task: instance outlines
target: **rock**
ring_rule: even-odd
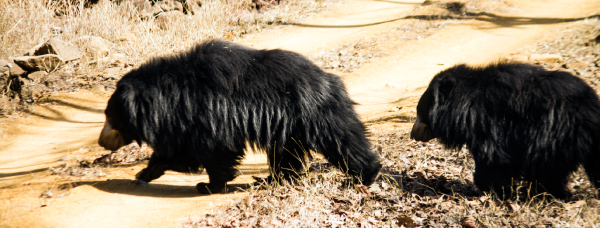
[[[557,63],[557,62],[562,60],[562,56],[559,54],[531,54],[529,58],[530,61],[534,61],[550,63]]]
[[[11,59],[10,70],[10,75],[17,76],[24,75],[22,74],[28,73],[24,70],[18,65],[13,61]]]
[[[584,70],[588,67],[588,64],[587,64],[583,62],[576,62],[572,63],[567,63],[562,66],[566,69]]]
[[[172,24],[179,20],[182,17],[186,15],[183,12],[179,11],[168,11],[170,12],[165,12],[158,15],[156,21],[157,19],[157,23],[160,28],[166,30],[170,28]]]
[[[20,94],[20,97],[23,102],[32,103],[39,99],[47,90],[47,89],[48,88],[43,85],[34,85],[30,86],[22,87]]]
[[[0,73],[3,73],[9,71],[11,64],[12,63],[8,60],[2,59],[0,59]]]
[[[201,11],[201,1],[195,0],[185,0],[183,4],[183,12],[186,14],[190,14],[194,15],[195,14],[199,14]]]
[[[117,38],[117,41],[128,42],[137,42],[137,37],[132,33],[127,33],[122,35]]]
[[[68,85],[65,80],[66,77],[67,79],[70,75],[68,73],[60,72],[52,72],[54,73],[50,73],[44,82],[45,85],[50,89],[56,90],[60,90],[65,89]]]
[[[19,66],[25,70],[30,72],[33,71],[38,71],[42,70],[43,71],[50,72],[55,70],[66,62],[62,58],[55,54],[44,54],[46,55],[34,56],[26,56],[18,57],[14,58],[14,62]]]
[[[48,79],[46,80],[50,80],[52,78],[68,78],[72,76],[72,74],[67,72],[51,72],[50,74],[49,72]]]
[[[109,67],[111,68],[106,68],[104,71],[106,74],[110,76],[111,75],[120,75],[121,73],[121,69],[123,68],[119,67]]]
[[[157,10],[160,11],[160,10],[159,6],[153,7],[150,1],[144,0],[131,0],[132,4],[138,12],[138,16],[139,14],[142,19],[148,19],[154,17],[155,14]]]
[[[109,60],[108,60],[110,64],[119,64],[121,65],[125,63],[126,58],[124,54],[115,54],[117,53],[109,55]]]
[[[60,57],[62,60],[67,62],[81,58],[82,54],[74,45],[68,42],[63,41],[56,38],[51,38],[43,43],[36,46],[27,53],[26,52],[26,56],[37,56],[49,54],[54,54]]]
[[[47,80],[44,84],[49,88],[55,90],[61,90],[67,87],[67,83],[62,79],[56,79],[54,80]]]
[[[109,44],[109,42],[100,37],[90,37],[86,43],[84,45],[86,53],[91,57],[96,60],[100,58],[104,57],[108,55],[110,51]]]
[[[106,91],[105,87],[103,85],[97,84],[92,86],[92,90],[97,91],[103,92]]]
[[[0,78],[2,78],[10,76],[10,65],[11,65],[9,61],[7,60],[0,59]]]
[[[181,2],[177,1],[169,0],[165,0],[167,1],[162,1],[158,4],[162,10],[166,12],[171,11],[179,11],[183,12],[183,6]]]
[[[43,83],[46,79],[48,75],[48,73],[44,71],[36,71],[28,74],[27,77],[35,83]]]

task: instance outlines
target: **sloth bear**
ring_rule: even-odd
[[[155,58],[128,73],[118,82],[116,90],[109,100],[105,111],[106,122],[99,138],[99,144],[108,150],[115,150],[134,141],[138,143],[145,142],[154,149],[147,167],[135,175],[139,183],[147,183],[163,175],[166,170],[199,174],[205,168],[211,183],[198,183],[197,190],[201,193],[220,193],[226,191],[226,183],[234,179],[238,174],[236,167],[243,158],[247,142],[266,151],[271,172],[270,180],[292,179],[303,170],[306,159],[310,157],[310,150],[320,153],[331,163],[363,184],[370,185],[375,181],[381,168],[379,156],[371,150],[364,126],[353,109],[354,102],[350,99],[340,78],[322,70],[300,54],[282,50],[258,50],[222,41],[207,41],[186,52],[169,57]]]
[[[448,148],[459,148],[465,145],[470,151],[475,161],[474,181],[479,190],[486,191],[493,189],[497,192],[509,195],[513,180],[525,180],[531,183],[535,192],[547,192],[558,198],[565,198],[569,195],[566,187],[568,176],[582,164],[594,187],[600,187],[600,101],[595,91],[582,80],[566,72],[548,71],[538,66],[519,63],[502,62],[483,67],[473,67],[465,65],[458,65],[438,73],[432,80],[417,105],[417,118],[411,132],[411,138],[425,142],[437,137],[441,143]]]

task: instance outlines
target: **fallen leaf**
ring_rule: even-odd
[[[463,220],[462,225],[461,223],[462,227],[467,228],[477,228],[476,221],[473,217],[465,217]]]
[[[367,196],[371,196],[371,192],[370,194],[368,187],[364,185],[360,184],[356,184],[358,185],[355,185],[356,190],[363,194]]]
[[[508,203],[508,205],[512,212],[516,212],[520,210],[520,206],[516,203]]]
[[[402,217],[398,217],[397,220],[399,226],[410,227],[417,227],[417,225],[412,218],[404,216],[400,216]]]

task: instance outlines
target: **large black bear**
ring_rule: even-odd
[[[442,144],[449,148],[459,148],[466,144],[475,161],[474,181],[479,190],[488,191],[493,189],[500,193],[509,193],[513,180],[523,179],[533,184],[537,192],[547,192],[558,198],[565,198],[569,195],[566,186],[568,176],[582,164],[589,178],[595,187],[600,187],[600,101],[594,90],[582,80],[566,72],[548,71],[540,67],[526,64],[502,62],[483,67],[472,67],[465,65],[458,65],[438,73],[432,80],[417,106],[417,119],[411,131],[411,137],[420,141],[428,141],[433,138],[438,138]]]
[[[99,139],[99,144],[108,150],[115,150],[134,141],[145,142],[154,149],[147,168],[137,174],[137,181],[149,182],[163,175],[165,170],[196,173],[205,168],[211,183],[198,183],[197,188],[200,193],[218,193],[224,191],[227,182],[233,180],[238,174],[236,167],[244,156],[246,141],[266,151],[271,171],[271,178],[290,179],[304,168],[305,159],[310,156],[309,149],[320,153],[340,169],[366,185],[372,184],[378,175],[381,166],[379,156],[370,149],[370,144],[365,135],[365,129],[353,109],[354,102],[350,99],[339,77],[325,72],[301,55],[284,50],[257,50],[222,41],[208,41],[193,48],[189,51],[170,57],[155,58],[123,76],[108,103],[106,111],[106,122]]]

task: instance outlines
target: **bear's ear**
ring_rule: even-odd
[[[436,102],[438,102],[447,98],[452,91],[455,84],[455,80],[452,76],[448,76],[442,78],[438,81],[437,86],[434,92],[436,98]]]

